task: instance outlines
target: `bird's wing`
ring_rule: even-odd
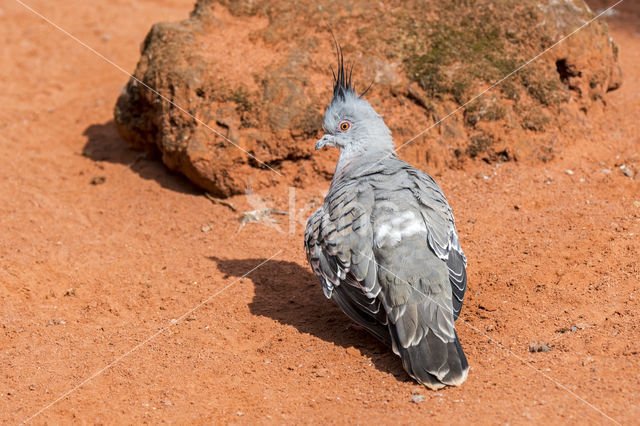
[[[461,248],[456,229],[453,213],[442,191],[435,181],[428,175],[410,166],[407,171],[411,181],[410,187],[415,199],[419,202],[421,214],[428,231],[428,245],[438,257],[446,262],[449,272],[449,277],[453,298],[454,319],[457,319],[461,311],[463,301],[467,286],[467,279],[466,272],[467,260]]]
[[[325,296],[333,299],[352,320],[364,327],[380,340],[390,345],[391,343],[386,325],[386,312],[381,307],[381,302],[377,297],[380,292],[372,244],[372,229],[370,219],[371,204],[373,200],[371,188],[349,181],[331,188],[322,207],[315,212],[308,220],[305,235],[305,248],[308,261],[316,275],[320,278]]]
[[[374,238],[374,253],[378,266],[378,279],[381,289],[380,298],[388,315],[388,323],[394,349],[401,357],[406,371],[422,383],[432,388],[441,388],[444,384],[457,385],[466,379],[468,365],[455,331],[454,322],[460,310],[466,282],[464,269],[465,259],[459,246],[451,210],[442,192],[431,178],[407,165],[390,176],[372,177],[375,194],[374,210],[372,215]]]

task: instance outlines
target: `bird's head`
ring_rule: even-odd
[[[384,153],[393,153],[394,147],[390,131],[384,122],[381,115],[377,114],[368,101],[362,98],[368,89],[358,96],[351,80],[353,67],[347,72],[345,69],[342,51],[336,42],[336,47],[338,54],[338,66],[337,71],[333,73],[334,80],[333,97],[324,114],[323,127],[325,133],[315,146],[316,150],[326,146],[338,146],[342,154],[361,154],[377,152]]]

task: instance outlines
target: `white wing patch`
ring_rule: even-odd
[[[422,233],[427,233],[426,227],[422,218],[418,218],[412,211],[396,212],[394,215],[390,215],[377,222],[374,232],[374,241],[378,248],[393,246],[397,245],[403,238]]]

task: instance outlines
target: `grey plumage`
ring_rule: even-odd
[[[305,235],[305,247],[308,261],[321,282],[325,296],[334,300],[346,314],[392,348],[401,358],[405,369],[414,379],[432,389],[461,384],[467,377],[468,365],[453,324],[460,312],[466,288],[466,259],[460,246],[451,209],[439,186],[431,177],[397,158],[389,129],[367,101],[358,96],[351,84],[351,76],[345,72],[341,52],[338,48],[339,65],[334,77],[334,93],[332,101],[325,113],[323,127],[326,133],[315,147],[338,146],[341,152],[331,186],[322,206],[308,220]]]

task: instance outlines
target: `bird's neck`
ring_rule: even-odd
[[[393,141],[390,146],[378,149],[370,149],[342,148],[336,167],[333,180],[335,181],[344,178],[354,177],[363,172],[369,167],[373,167],[385,159],[397,156],[393,147]]]

